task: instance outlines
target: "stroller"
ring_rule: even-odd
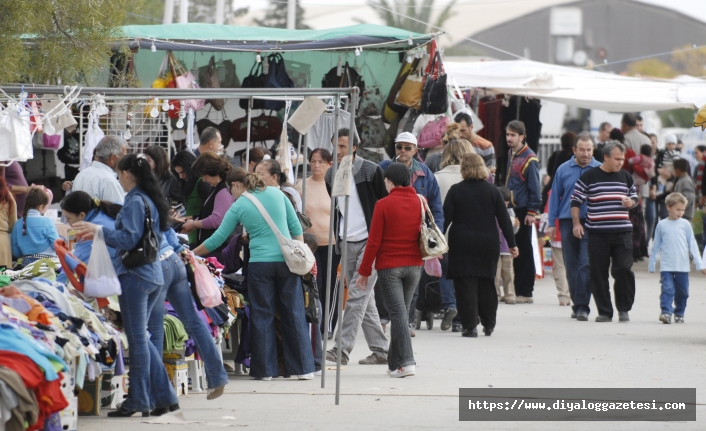
[[[419,294],[416,305],[415,318],[415,328],[419,331],[422,321],[426,321],[426,326],[429,331],[433,328],[434,318],[435,313],[443,312],[439,281],[439,277],[430,276],[423,270],[419,284]]]

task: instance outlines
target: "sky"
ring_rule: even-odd
[[[663,7],[671,8],[692,17],[706,22],[706,0],[637,0],[641,2]],[[353,6],[365,4],[365,0],[299,0],[300,4],[304,6],[309,5],[323,6],[324,5],[341,6],[348,5]],[[531,2],[534,0],[458,0],[458,4],[468,4],[507,3],[509,7],[513,3],[520,3]],[[252,9],[259,9],[266,8],[268,4],[268,0],[234,0],[235,7],[240,7],[246,4],[250,5]],[[451,0],[436,0],[437,4],[442,5],[447,3]],[[282,2],[287,0],[278,0]]]

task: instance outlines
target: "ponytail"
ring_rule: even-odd
[[[245,176],[243,183],[247,191],[249,192],[264,191],[267,187],[261,175],[254,173],[250,173]]]
[[[25,204],[23,210],[23,226],[22,235],[26,236],[27,222],[26,224],[27,217],[29,210],[34,209],[38,209],[40,206],[49,204],[49,198],[47,194],[42,190],[38,188],[34,188],[29,191],[25,200]]]
[[[286,186],[291,187],[295,187],[288,182],[288,178],[287,174],[282,171],[280,163],[278,161],[270,159],[266,159],[261,161],[258,165],[262,165],[266,167],[270,175],[276,176],[279,186],[282,187]]]
[[[66,196],[61,202],[60,205],[62,210],[70,213],[77,214],[83,213],[87,214],[94,209],[97,209],[115,220],[122,207],[122,205],[100,200],[96,198],[91,198],[86,192],[80,191],[75,191]]]
[[[136,184],[150,199],[157,209],[160,223],[158,228],[164,232],[168,226],[169,211],[170,209],[166,199],[162,192],[157,179],[151,171],[149,163],[144,155],[138,155],[133,153],[125,156],[118,162],[118,170],[125,172],[129,172],[136,178]]]

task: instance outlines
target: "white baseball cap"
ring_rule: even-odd
[[[676,135],[672,134],[670,134],[665,136],[665,144],[674,143],[676,144],[677,143],[677,139]]]
[[[400,143],[400,142],[404,143],[408,143],[412,144],[416,146],[418,142],[417,139],[412,133],[408,132],[405,132],[401,133],[396,137],[395,142]]]

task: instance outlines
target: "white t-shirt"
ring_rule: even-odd
[[[366,221],[354,180],[354,176],[351,176],[351,189],[349,199],[348,241],[356,242],[364,240],[368,238],[368,233]],[[341,196],[337,198],[338,206],[342,214],[344,214],[345,208],[345,196]],[[344,228],[344,218],[342,215],[340,222],[339,231],[339,235],[343,238]]]

